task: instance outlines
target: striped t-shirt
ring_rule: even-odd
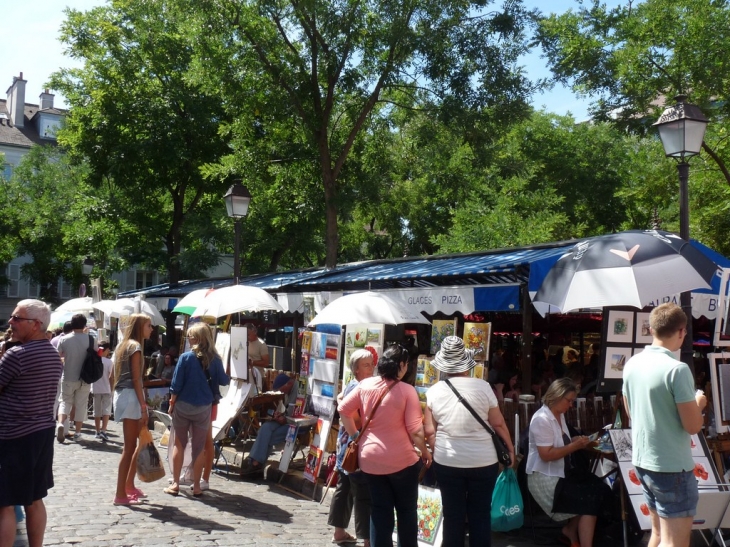
[[[9,349],[0,360],[0,439],[12,439],[22,437],[34,432],[55,426],[55,419],[52,412],[63,367],[59,354],[46,338],[39,340],[33,340]]]

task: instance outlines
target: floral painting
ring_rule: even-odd
[[[486,361],[489,357],[489,344],[491,327],[491,323],[474,323],[466,322],[464,325],[464,331],[463,340],[467,349],[471,349],[475,351],[474,359],[478,361]]]
[[[451,336],[455,335],[454,320],[433,320],[432,325],[431,348],[430,354],[436,354],[440,349],[441,342],[448,336]]]
[[[441,545],[441,526],[443,517],[440,491],[435,489],[419,485],[417,507],[418,531],[418,543],[419,547],[425,547]],[[396,528],[393,534],[393,540],[397,540],[397,521]]]

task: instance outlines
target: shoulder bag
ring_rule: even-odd
[[[359,470],[359,446],[357,441],[370,423],[375,412],[384,398],[391,389],[398,381],[398,380],[390,386],[388,388],[381,396],[363,425],[357,433],[354,439],[349,441],[340,468],[349,474]]]
[[[487,430],[492,437],[499,463],[507,467],[511,467],[512,463],[508,447],[505,442],[474,410],[469,403],[465,400],[447,378],[445,382],[455,394],[457,398],[486,430]]]

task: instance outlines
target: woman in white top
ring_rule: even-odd
[[[591,547],[597,517],[593,515],[582,515],[554,512],[555,489],[560,478],[565,478],[567,456],[587,446],[591,442],[588,437],[578,436],[571,439],[564,415],[574,402],[577,396],[577,386],[571,379],[564,377],[551,383],[542,400],[544,405],[534,414],[530,424],[529,437],[529,449],[526,470],[529,490],[542,509],[555,521],[569,520],[562,529],[562,533],[569,539],[572,547]]]
[[[509,433],[492,388],[485,380],[470,377],[470,370],[476,365],[472,352],[465,349],[462,339],[454,335],[444,339],[432,365],[448,377],[432,386],[427,392],[427,405],[425,411],[424,423],[427,439],[433,450],[434,468],[441,492],[444,522],[443,547],[464,547],[468,519],[470,547],[487,547],[491,545],[491,500],[499,469],[495,448],[490,434],[459,400],[447,382],[451,384],[479,415],[508,445],[514,463],[514,449]]]

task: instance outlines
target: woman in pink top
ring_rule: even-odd
[[[426,445],[420,403],[414,387],[399,381],[408,370],[409,353],[404,347],[398,345],[388,348],[378,362],[378,377],[364,379],[339,405],[341,420],[350,437],[354,439],[358,437],[354,419],[359,410],[364,422],[383,395],[382,401],[359,442],[359,461],[361,469],[367,478],[371,496],[371,520],[372,524],[371,543],[372,547],[392,547],[392,535],[395,523],[394,510],[397,514],[399,543],[401,547],[417,547],[417,512],[418,478],[422,460],[426,467],[430,466],[432,457]],[[420,450],[420,458],[413,444]]]

